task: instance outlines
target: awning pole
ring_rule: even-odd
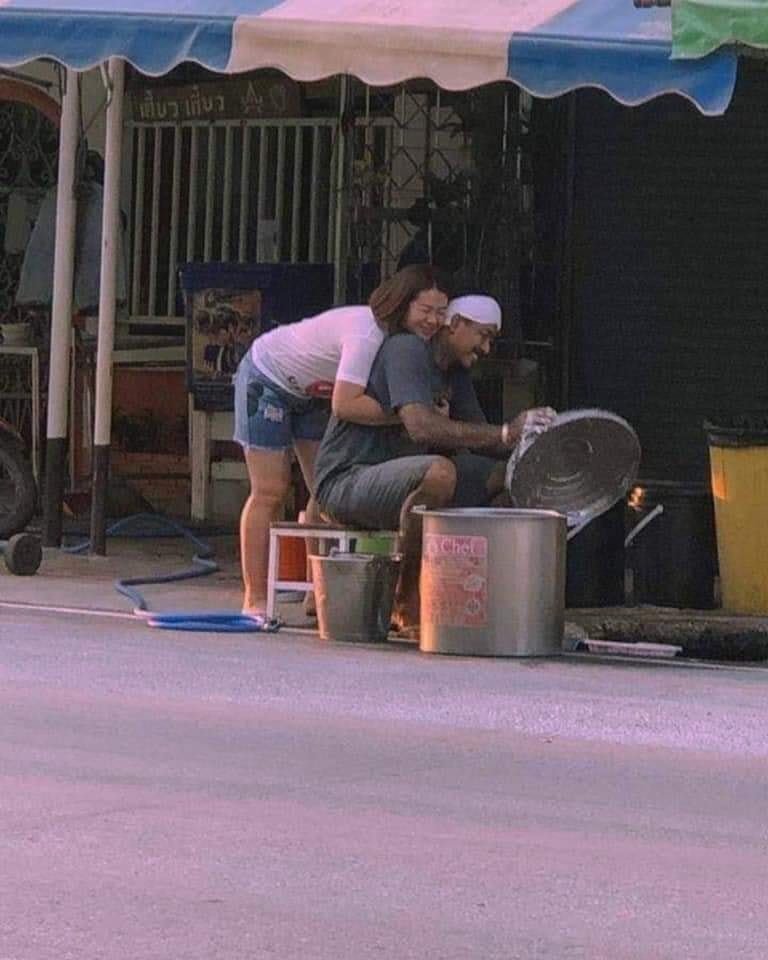
[[[345,236],[346,226],[346,193],[348,189],[347,164],[347,104],[349,81],[345,74],[339,77],[339,122],[337,138],[337,157],[335,213],[334,272],[334,304],[343,304],[347,297],[347,270]]]
[[[72,313],[76,220],[75,184],[80,115],[78,74],[68,68],[65,73],[65,88],[63,94],[59,146],[54,263],[48,394],[45,487],[43,507],[43,541],[46,546],[60,547],[62,538],[62,512],[66,467],[70,356],[72,336]]]
[[[112,57],[109,62],[109,75],[111,82],[111,95],[107,105],[103,211],[95,395],[95,415],[91,521],[90,534],[92,555],[106,556],[106,506],[111,442],[113,361],[117,295],[117,271],[121,229],[120,206],[124,93],[124,61]]]
[[[565,214],[563,218],[563,231],[561,277],[561,285],[559,295],[559,320],[557,336],[559,341],[560,355],[560,377],[559,406],[566,409],[570,404],[571,382],[572,343],[574,295],[574,216],[576,172],[577,98],[572,92],[567,99],[567,143],[565,189]]]

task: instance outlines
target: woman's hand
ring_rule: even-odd
[[[332,412],[338,419],[364,425],[384,426],[398,424],[400,421],[398,416],[384,409],[374,398],[367,395],[364,387],[345,381],[336,381],[333,390],[331,400]]]

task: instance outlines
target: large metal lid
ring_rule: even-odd
[[[506,476],[506,487],[513,506],[554,510],[566,515],[569,526],[577,526],[588,522],[607,510],[625,495],[636,478],[640,462],[641,448],[635,431],[624,419],[610,412],[595,409],[562,412],[544,433],[524,436],[509,460]]]

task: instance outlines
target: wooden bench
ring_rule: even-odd
[[[332,524],[307,525],[296,522],[283,521],[271,523],[270,532],[267,591],[267,603],[266,616],[271,619],[275,616],[278,591],[308,591],[313,587],[310,580],[279,580],[280,558],[280,541],[285,538],[317,539],[323,544],[334,541],[341,552],[353,552],[357,541],[363,538],[376,537],[395,539],[397,535],[396,531],[367,530]]]

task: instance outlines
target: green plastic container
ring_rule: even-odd
[[[359,554],[378,555],[388,556],[394,554],[395,542],[394,537],[384,536],[369,536],[358,538],[355,542],[355,552]]]

